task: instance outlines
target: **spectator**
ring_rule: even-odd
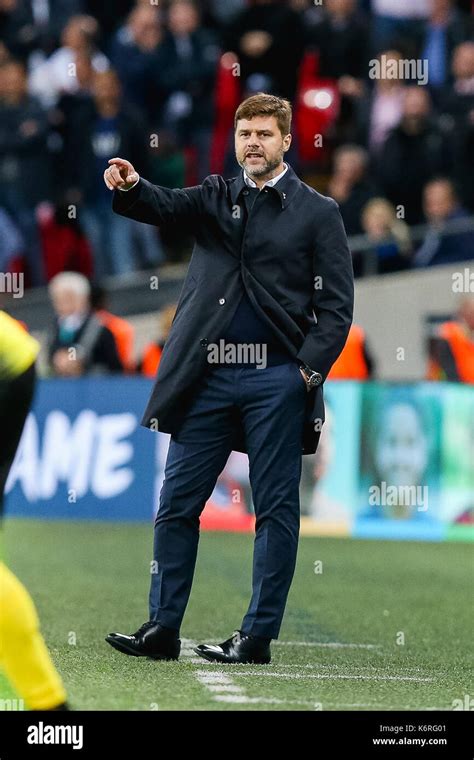
[[[427,376],[428,380],[441,380],[474,384],[474,300],[473,296],[467,296],[461,303],[458,312],[457,319],[440,324],[430,342]]]
[[[304,45],[304,30],[299,13],[275,0],[253,0],[250,6],[239,13],[235,20],[226,31],[226,47],[237,55],[241,66],[240,74],[244,92],[251,93],[261,90],[294,100],[296,93],[297,78]]]
[[[446,137],[434,124],[431,118],[431,104],[428,90],[420,86],[407,87],[403,108],[402,118],[399,125],[389,134],[376,160],[376,174],[378,182],[386,198],[396,206],[403,205],[406,222],[411,225],[421,223],[423,219],[422,194],[423,188],[428,181],[434,177],[448,172],[452,165],[449,142]]]
[[[365,332],[359,325],[352,323],[347,340],[342,352],[332,367],[327,378],[330,380],[364,380],[373,379],[375,371],[375,363],[369,348]]]
[[[454,52],[452,62],[453,82],[452,87],[447,88],[442,99],[442,110],[450,115],[455,119],[461,119],[474,110],[474,41],[467,41],[458,46]]]
[[[76,216],[70,214],[70,206],[63,203],[56,204],[44,203],[37,208],[37,214],[43,253],[46,280],[50,281],[54,276],[63,271],[70,271],[79,272],[89,278],[93,275],[93,265],[90,247],[82,232]]]
[[[103,181],[103,173],[111,156],[121,154],[133,155],[141,173],[146,173],[147,154],[146,149],[147,137],[142,126],[140,114],[122,103],[120,83],[114,70],[95,74],[93,98],[83,110],[81,119],[70,125],[71,133],[68,139],[69,158],[67,164],[71,167],[73,192],[82,199],[81,221],[93,250],[95,278],[100,281],[106,275],[126,275],[136,268],[134,250],[141,255],[146,266],[155,266],[164,258],[155,227],[139,224],[113,214],[108,193]]]
[[[10,271],[15,261],[21,254],[24,248],[23,240],[20,231],[4,208],[0,207],[0,272],[6,272]]]
[[[118,74],[122,85],[126,102],[133,104],[143,112],[147,113],[149,119],[156,114],[156,94],[153,90],[154,69],[158,63],[155,54],[162,40],[163,35],[157,8],[153,6],[139,5],[133,9],[128,18],[126,24],[118,29],[110,46],[110,60]]]
[[[338,139],[348,143],[356,137],[357,100],[365,93],[365,81],[368,71],[369,45],[368,47],[369,31],[365,18],[358,13],[356,0],[327,0],[325,4],[326,14],[310,35],[310,44],[315,46],[318,54],[318,73],[320,77],[337,80],[339,92],[341,97],[340,110],[335,128]]]
[[[86,374],[118,373],[124,371],[119,358],[114,338],[112,334],[91,311],[90,300],[90,286],[88,280],[80,274],[71,272],[63,272],[52,279],[49,285],[49,293],[56,316],[49,347],[50,370],[54,375],[62,377],[75,377]]]
[[[167,33],[159,52],[157,64],[158,71],[157,84],[165,96],[164,110],[160,120],[162,127],[173,132],[183,147],[188,146],[194,147],[197,153],[198,181],[202,181],[209,173],[209,162],[214,111],[213,102],[215,80],[219,51],[217,41],[212,33],[200,26],[200,18],[196,4],[190,0],[173,0],[169,8],[167,20]]]
[[[165,342],[168,337],[176,311],[176,304],[171,304],[161,310],[159,317],[159,329],[160,337],[146,345],[138,369],[144,376],[152,378],[156,376]]]
[[[7,49],[12,56],[26,62],[28,55],[39,45],[39,30],[35,27],[32,7],[30,3],[26,3],[19,0],[0,0],[0,38],[4,43]]]
[[[46,114],[38,102],[27,94],[27,82],[25,66],[20,62],[11,60],[0,66],[0,182],[2,198],[2,204],[20,230],[24,240],[27,269],[31,284],[37,286],[44,282],[42,257],[35,211],[37,204],[50,198],[50,169],[47,145],[48,127]]]
[[[383,52],[378,59],[380,66],[380,76],[375,79],[375,86],[370,94],[360,99],[359,110],[360,137],[362,142],[368,146],[372,155],[376,156],[383,145],[390,131],[398,125],[402,117],[406,88],[400,76],[392,76],[392,72],[388,73],[391,67],[397,68],[402,56],[398,50],[389,50]],[[386,65],[382,65],[383,60]]]
[[[444,89],[441,105],[445,121],[449,117],[450,134],[453,148],[454,162],[453,177],[464,205],[474,213],[474,183],[472,178],[474,161],[474,42],[470,41],[460,45],[455,49],[452,62],[453,84]]]
[[[108,42],[114,33],[132,9],[134,5],[134,0],[101,0],[100,3],[95,0],[80,0],[84,7],[85,12],[93,16],[97,19],[101,32],[102,41]],[[159,3],[154,2],[155,5]]]
[[[374,198],[365,206],[362,217],[363,227],[370,241],[371,249],[375,255],[376,265],[376,272],[383,273],[397,271],[408,267],[411,250],[410,236],[408,227],[402,220],[398,219],[395,210],[391,204],[383,198]]]
[[[361,215],[363,209],[371,198],[375,196],[375,190],[367,175],[368,165],[368,152],[360,146],[348,144],[337,149],[334,155],[334,169],[328,185],[328,194],[338,202],[347,234],[354,235],[362,233]]]
[[[468,39],[472,34],[472,20],[454,7],[454,0],[432,0],[428,19],[421,32],[418,44],[419,56],[428,62],[429,70],[429,86],[435,93],[445,86],[451,78],[450,63],[455,48]]]
[[[358,13],[356,0],[327,0],[324,4],[326,14],[314,28],[311,41],[315,46],[319,54],[319,76],[337,79],[348,77],[354,80],[363,80],[367,77],[369,53],[368,48],[368,27],[364,18]]]
[[[102,287],[97,285],[92,288],[91,295],[91,305],[95,315],[105,327],[107,327],[113,335],[120,360],[124,369],[128,373],[133,373],[135,369],[134,348],[135,333],[134,328],[130,322],[111,313],[108,309],[108,299],[106,290]]]
[[[65,27],[61,36],[62,46],[58,49],[44,62],[35,66],[30,75],[30,91],[39,98],[44,106],[48,108],[56,104],[61,94],[78,92],[79,86],[77,76],[77,57],[79,53],[90,53],[92,60],[92,64],[95,71],[104,71],[109,67],[109,63],[105,55],[97,49],[97,40],[99,29],[96,19],[91,16],[79,15],[71,18]]]
[[[402,40],[413,46],[423,24],[429,15],[432,0],[371,0],[371,6],[373,14],[372,35],[372,45],[374,52],[378,53],[385,48],[397,44]]]
[[[422,245],[416,253],[414,260],[414,266],[422,267],[465,261],[474,259],[474,231],[466,224],[466,229],[448,234],[446,227],[447,223],[457,223],[464,228],[463,222],[469,216],[460,205],[452,181],[446,178],[439,178],[428,183],[424,189],[423,196],[425,215],[429,223],[429,229]]]

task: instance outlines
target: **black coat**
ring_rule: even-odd
[[[113,211],[139,221],[159,225],[170,223],[185,227],[194,234],[196,242],[169,336],[165,344],[154,389],[142,420],[144,426],[172,433],[196,382],[208,366],[207,344],[216,342],[231,322],[243,284],[256,311],[272,328],[289,353],[326,377],[345,344],[353,314],[353,275],[351,257],[337,202],[321,195],[300,180],[291,167],[274,188],[265,188],[252,207],[244,232],[242,191],[246,188],[242,174],[228,181],[217,175],[208,176],[201,185],[183,189],[171,189],[155,186],[143,179],[129,192],[114,191]],[[317,446],[319,425],[325,419],[322,386],[308,393],[303,453],[313,453]],[[239,430],[234,448],[245,452],[245,444]]]

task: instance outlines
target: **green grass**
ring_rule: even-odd
[[[43,632],[67,687],[70,702],[75,709],[291,710],[338,709],[452,709],[452,701],[474,693],[468,662],[472,620],[472,549],[469,545],[349,540],[305,537],[300,540],[297,568],[280,636],[280,644],[272,644],[273,663],[268,667],[200,665],[183,656],[178,663],[162,663],[120,655],[103,640],[110,630],[134,631],[147,617],[147,594],[152,542],[152,527],[134,525],[6,520],[7,561],[32,594],[40,614]],[[180,635],[195,642],[224,640],[239,626],[250,596],[252,536],[203,532],[193,590]],[[200,680],[203,673],[223,673],[243,692],[215,692]],[[304,646],[283,642],[307,642],[369,645],[373,647]],[[0,675],[0,697],[11,696],[11,691]],[[230,703],[216,698],[222,696],[259,700]],[[322,574],[314,573],[314,562],[322,560]]]

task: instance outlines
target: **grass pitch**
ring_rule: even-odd
[[[42,628],[54,660],[64,679],[72,708],[90,710],[407,710],[451,709],[474,693],[469,661],[473,578],[472,546],[458,543],[385,542],[305,537],[300,539],[297,568],[278,642],[273,642],[271,666],[219,666],[196,658],[191,648],[195,643],[225,640],[239,626],[250,599],[252,535],[203,532],[192,594],[181,632],[184,650],[177,664],[123,656],[103,641],[108,631],[132,632],[147,619],[147,598],[153,527],[143,525],[5,520],[7,561],[32,594],[40,614]],[[0,699],[15,696],[0,673]]]

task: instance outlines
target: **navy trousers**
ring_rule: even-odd
[[[179,630],[190,594],[198,548],[200,515],[231,452],[236,423],[243,425],[249,459],[249,473],[256,518],[251,601],[240,628],[244,633],[277,639],[295,567],[300,522],[299,485],[301,475],[304,416],[307,389],[296,362],[290,361],[263,369],[232,366],[215,367],[209,370],[200,381],[177,432],[171,437],[154,533],[154,563],[149,600],[150,618],[165,626]]]

